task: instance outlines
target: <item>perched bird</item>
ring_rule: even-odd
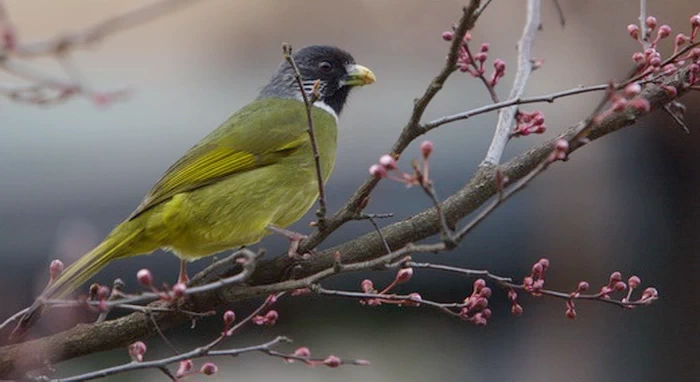
[[[258,242],[273,229],[286,227],[299,219],[312,207],[318,196],[318,183],[315,163],[311,147],[305,105],[291,65],[285,60],[256,99],[238,111],[176,161],[156,183],[133,213],[113,230],[100,244],[64,270],[57,279],[48,286],[15,329],[15,337],[31,324],[42,309],[41,300],[65,297],[114,260],[152,252],[160,247],[170,251],[184,261],[191,261],[226,250]],[[317,81],[317,98],[312,113],[320,157],[323,180],[327,180],[334,166],[337,143],[337,123],[352,88],[373,83],[376,77],[369,69],[356,63],[349,53],[333,46],[310,46],[300,50],[293,55],[307,93]]]

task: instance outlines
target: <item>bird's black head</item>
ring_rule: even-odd
[[[364,66],[356,64],[352,56],[348,53],[336,47],[315,45],[306,47],[296,52],[293,57],[301,75],[304,88],[307,93],[311,92],[315,82],[319,80],[319,92],[320,96],[318,102],[322,102],[331,107],[338,116],[345,105],[349,92],[353,87],[371,84],[376,80],[374,74]],[[293,69],[286,59],[280,66],[271,80],[261,91],[260,98],[274,97],[289,98],[301,98],[301,93],[295,78]]]

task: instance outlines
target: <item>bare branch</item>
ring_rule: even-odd
[[[534,37],[540,26],[540,14],[541,0],[528,0],[526,21],[520,41],[518,43],[518,63],[517,70],[509,97],[509,99],[515,99],[519,98],[523,95],[528,80],[533,70],[532,55],[531,53]],[[500,110],[494,136],[482,165],[494,166],[499,164],[507,142],[508,142],[517,111],[517,107],[512,106]]]
[[[307,94],[304,88],[302,77],[292,55],[292,46],[284,43],[282,47],[285,60],[289,63],[293,70],[294,76],[299,88],[300,93],[305,106],[308,125],[307,133],[309,134],[315,166],[318,186],[319,198],[319,209],[317,212],[319,230],[323,229],[325,221],[325,216],[327,212],[321,163],[320,160],[320,155],[316,138],[312,113],[313,104],[318,100],[318,92],[319,80],[314,85],[314,89],[311,94]]]
[[[133,9],[120,14],[100,21],[84,29],[53,38],[20,44],[11,53],[23,57],[30,57],[59,54],[71,49],[83,47],[96,43],[113,34],[145,23],[182,7],[193,4],[199,0],[159,0]]]

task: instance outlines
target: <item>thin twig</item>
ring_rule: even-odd
[[[646,26],[647,12],[647,0],[640,0],[640,11],[639,15],[640,35],[642,44],[645,49],[649,47],[649,42],[650,32]]]
[[[428,131],[443,125],[457,121],[468,119],[475,116],[493,111],[502,109],[506,107],[520,105],[536,103],[552,103],[557,99],[580,94],[608,90],[609,84],[599,84],[601,85],[581,86],[574,88],[545,95],[522,98],[509,99],[498,103],[490,104],[470,110],[438,118],[423,124],[422,126],[425,131]]]
[[[564,12],[559,1],[560,0],[553,0],[554,5],[556,10],[559,17],[559,20],[562,27],[565,27],[566,23],[566,20]]]
[[[413,268],[422,268],[461,274],[470,277],[483,277],[491,280],[504,287],[520,290],[525,290],[525,285],[513,283],[511,278],[495,275],[486,270],[476,270],[429,263],[418,263],[410,261],[402,265]],[[546,289],[538,289],[536,293],[539,294],[562,299],[571,300],[594,300],[618,306],[624,308],[629,308],[635,306],[640,306],[649,305],[650,301],[646,300],[632,301],[623,301],[604,297],[605,295],[601,293],[591,294],[586,294],[580,293],[574,296],[568,292],[562,292]]]
[[[17,312],[8,318],[1,324],[0,325],[0,331],[1,331],[8,325],[13,323],[23,317],[25,313],[29,311],[30,308],[28,307]]]
[[[177,9],[194,3],[200,0],[161,0],[134,8],[121,14],[107,18],[81,30],[49,39],[20,44],[11,52],[16,56],[29,57],[58,54],[74,48],[83,47],[100,41],[108,36],[134,27],[143,24]]]
[[[113,367],[108,368],[66,378],[61,378],[54,380],[57,382],[73,382],[91,380],[136,370],[140,370],[152,368],[161,369],[171,364],[184,360],[205,357],[236,356],[244,353],[253,352],[262,352],[268,354],[267,350],[281,343],[291,343],[290,339],[280,336],[268,342],[258,345],[240,348],[223,350],[210,350],[205,347],[200,347],[188,352],[158,360],[141,362],[132,362]]]
[[[541,0],[528,0],[527,5],[527,15],[521,38],[518,44],[518,62],[517,69],[510,94],[508,99],[516,99],[521,97],[524,92],[529,78],[533,70],[532,56],[531,52],[535,35],[539,28],[540,24],[540,14]],[[507,143],[511,135],[512,128],[518,108],[512,105],[511,107],[501,109],[498,116],[498,120],[493,138],[482,165],[493,166],[498,165]]]
[[[319,209],[316,215],[318,219],[317,224],[319,230],[323,230],[325,225],[325,216],[327,212],[321,163],[319,150],[315,133],[312,112],[313,105],[318,98],[317,90],[319,81],[314,84],[314,89],[309,96],[305,91],[301,74],[292,55],[292,46],[288,44],[282,44],[283,56],[293,69],[294,76],[299,88],[300,93],[306,109],[306,114],[308,125],[307,131],[310,138],[312,151],[315,164],[319,196]]]
[[[231,285],[245,281],[253,272],[259,255],[246,248],[242,248],[230,256],[239,259],[244,259],[241,261],[243,268],[238,274],[202,285],[187,288],[184,293],[185,297],[201,293],[213,291],[226,286]],[[54,305],[62,307],[92,306],[107,310],[125,305],[130,307],[137,304],[160,300],[164,297],[163,292],[147,292],[140,295],[117,300],[99,301],[86,301],[70,300],[52,299],[44,300],[43,303],[47,305]]]
[[[372,225],[382,241],[383,244],[388,254],[392,252],[391,248],[381,230],[378,225],[374,216],[369,216],[368,214],[367,219]]]

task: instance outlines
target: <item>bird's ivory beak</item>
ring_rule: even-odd
[[[341,81],[341,86],[362,86],[371,84],[375,82],[376,78],[374,74],[371,70],[364,66],[357,64],[353,64],[346,66],[347,74]]]

